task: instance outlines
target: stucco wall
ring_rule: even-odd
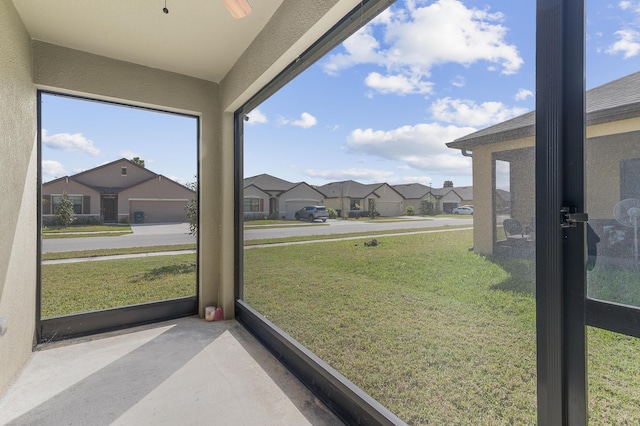
[[[170,111],[192,114],[200,117],[200,226],[199,230],[200,314],[204,315],[204,306],[217,304],[218,286],[222,283],[233,288],[233,264],[225,273],[221,261],[221,248],[222,206],[233,206],[233,192],[223,197],[223,186],[230,181],[224,175],[230,175],[232,188],[233,162],[224,163],[221,154],[222,117],[218,105],[218,85],[211,82],[78,51],[42,42],[33,41],[35,83],[40,87],[57,91]],[[225,315],[233,317],[233,309],[225,310]],[[227,135],[227,143],[231,145],[234,137]],[[234,244],[232,239],[227,244]]]
[[[36,187],[37,173],[36,127],[36,94],[32,81],[32,55],[29,37],[11,1],[1,1],[0,6],[0,196],[4,202],[0,204],[0,219],[2,235],[0,239],[0,318],[4,318],[8,328],[6,334],[0,337],[0,395],[4,394],[8,386],[30,355],[34,341],[37,243],[36,213],[37,205]]]

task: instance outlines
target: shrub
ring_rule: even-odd
[[[57,224],[63,228],[65,228],[73,222],[75,214],[73,201],[70,198],[66,192],[63,192],[60,203],[55,207],[55,212],[56,220]]]
[[[329,218],[334,219],[338,218],[338,214],[336,210],[332,208],[327,208],[327,212],[329,213]]]
[[[104,223],[103,217],[99,215],[76,215],[73,222],[74,225],[103,225]]]
[[[410,205],[409,207],[408,205],[404,212],[404,215],[409,216],[414,216],[415,214],[414,207]]]

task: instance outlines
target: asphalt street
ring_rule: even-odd
[[[299,226],[285,228],[274,226],[257,226],[253,229],[250,225],[244,232],[244,239],[249,240],[281,237],[341,234],[360,232],[389,231],[407,229],[424,229],[448,225],[472,225],[473,219],[468,217],[460,218],[414,218],[396,222],[382,221],[373,222],[364,220],[360,221],[329,220],[325,223],[319,222],[311,224],[301,222]],[[196,239],[189,232],[187,222],[177,224],[136,224],[132,225],[133,234],[123,236],[46,239],[42,241],[42,253],[100,249],[111,248],[124,248],[195,243]]]

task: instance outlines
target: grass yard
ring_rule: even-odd
[[[245,300],[264,315],[363,389],[409,424],[536,424],[535,298],[532,294],[535,266],[523,261],[492,261],[467,250],[472,244],[472,231],[453,232],[378,238],[378,247],[365,247],[362,241],[342,241],[317,244],[246,249],[244,262]],[[592,424],[640,424],[640,341],[600,330],[589,329],[590,407]]]
[[[196,254],[186,254],[174,256],[162,256],[65,264],[43,265],[41,269],[42,273],[42,314],[43,318],[115,307],[196,295]]]

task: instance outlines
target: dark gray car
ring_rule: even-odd
[[[295,213],[295,219],[298,220],[302,219],[304,220],[308,220],[312,222],[318,219],[322,220],[324,222],[329,218],[329,214],[325,206],[306,206]]]

